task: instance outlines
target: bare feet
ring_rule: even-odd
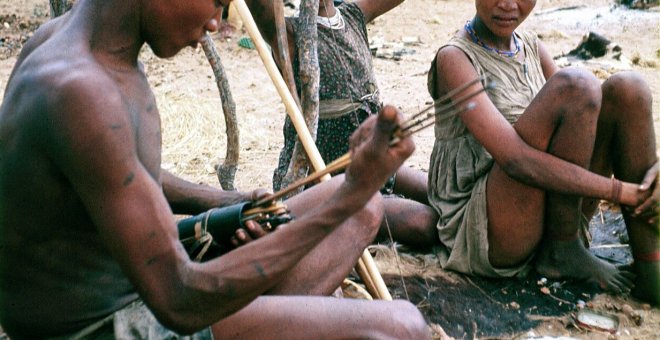
[[[545,240],[541,247],[537,255],[536,268],[539,273],[551,279],[568,278],[578,279],[596,283],[604,290],[615,293],[628,293],[633,287],[634,274],[628,271],[620,270],[616,267],[597,258],[588,251],[583,245],[580,239],[576,238],[575,240],[566,241],[550,240]]]

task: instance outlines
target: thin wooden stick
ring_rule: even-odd
[[[485,80],[483,77],[478,77],[471,81],[462,85],[459,87],[452,90],[443,96],[435,102],[442,103],[448,101],[452,97],[478,82]],[[412,121],[421,115],[425,113],[431,108],[432,108],[437,104],[432,103],[417,113],[410,117],[407,121]]]
[[[364,261],[358,261],[358,262],[355,268],[357,273],[361,277],[364,284],[367,289],[367,291],[374,295],[373,297],[377,299],[384,299],[379,294],[379,290],[371,278],[370,272],[368,271]]]
[[[480,77],[451,91],[447,94],[428,106],[424,108],[419,112],[403,123],[400,131],[404,132],[418,125],[422,124],[426,121],[435,119],[435,117],[452,111],[458,112],[457,107],[470,99],[483,92],[494,88],[495,83],[487,80],[484,80],[483,88],[480,88],[473,92],[463,96],[454,101],[448,102],[451,98],[456,95],[465,90],[471,85],[484,79]],[[433,108],[437,108],[436,112],[434,114],[430,114],[422,118],[418,118]],[[412,133],[419,131],[415,129]],[[446,102],[446,105],[441,103]]]

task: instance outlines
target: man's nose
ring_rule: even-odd
[[[220,8],[214,15],[213,17],[208,20],[204,27],[206,31],[213,32],[217,31],[219,27],[219,23],[221,19],[222,11]]]

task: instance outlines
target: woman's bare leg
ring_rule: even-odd
[[[496,165],[488,176],[487,191],[489,230],[489,258],[494,266],[505,267],[520,263],[537,251],[537,270],[548,277],[557,278],[562,277],[592,280],[599,283],[601,287],[615,291],[625,290],[630,284],[629,280],[613,266],[592,256],[581,242],[578,235],[581,216],[581,201],[579,197],[548,192],[533,188],[510,178]],[[596,79],[584,71],[569,69],[559,72],[549,80],[515,125],[516,132],[531,146],[583,167],[587,168],[591,162],[602,93]]]
[[[656,142],[651,111],[652,99],[649,87],[638,74],[631,72],[621,72],[612,76],[602,86],[603,100],[593,160],[591,166],[592,171],[607,176],[614,174],[616,178],[633,183],[640,183],[647,170],[656,162]],[[626,207],[622,210],[635,260],[634,269],[637,275],[634,294],[655,303],[660,303],[660,261],[648,261],[648,254],[657,254],[660,250],[660,240],[656,226],[649,225],[648,219],[637,218],[632,216]],[[590,199],[584,204],[585,213],[592,214],[598,202]]]

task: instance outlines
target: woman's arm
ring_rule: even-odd
[[[546,80],[547,80],[559,70],[558,66],[554,62],[552,57],[547,50],[541,41],[537,39],[538,47],[538,51],[542,70]]]
[[[525,184],[551,191],[588,197],[611,199],[613,186],[611,179],[591,172],[575,164],[565,161],[542,150],[538,150],[526,143],[512,126],[497,109],[484,92],[473,99],[476,108],[461,114],[461,119],[472,134],[492,156],[497,164],[511,177]],[[453,89],[478,77],[476,70],[464,53],[457,48],[450,46],[440,50],[436,57],[436,79],[434,99]],[[638,205],[648,192],[640,192],[637,184],[623,183],[620,202],[626,205]],[[478,83],[474,88],[481,87]]]
[[[355,2],[361,10],[365,18],[365,23],[368,23],[374,20],[379,16],[387,12],[401,4],[405,0],[356,0]],[[320,0],[323,1],[333,1],[331,0]]]

